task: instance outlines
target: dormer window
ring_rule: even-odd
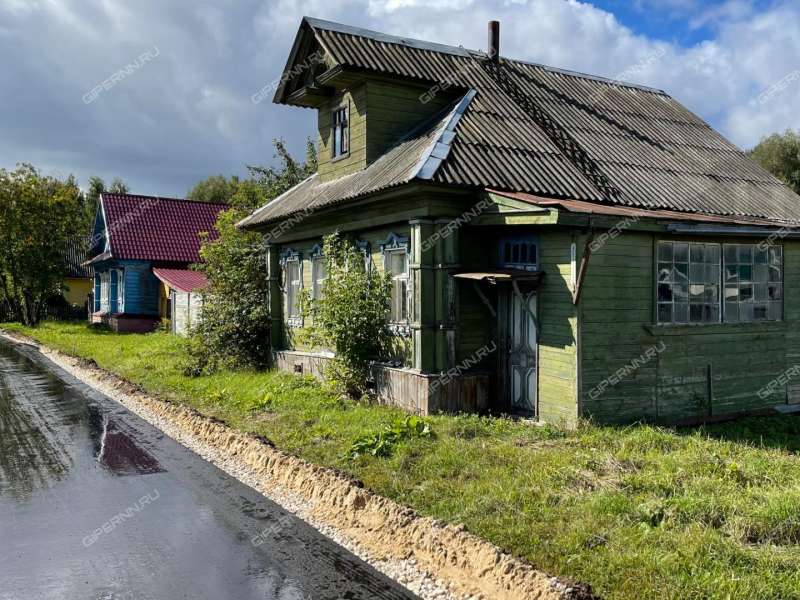
[[[333,114],[333,159],[345,155],[349,152],[349,109],[346,105],[335,110]]]

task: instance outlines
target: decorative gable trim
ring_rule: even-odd
[[[408,237],[400,236],[393,232],[389,234],[386,240],[379,242],[379,246],[382,252],[390,251],[391,250],[404,249],[407,251],[410,249]]]

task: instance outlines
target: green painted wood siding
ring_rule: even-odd
[[[658,237],[652,234],[627,232],[596,250],[592,255],[583,288],[580,311],[581,371],[580,414],[604,422],[628,422],[643,419],[668,422],[754,410],[786,403],[792,386],[781,385],[770,398],[760,399],[757,392],[800,360],[800,337],[797,332],[800,304],[796,291],[800,282],[800,243],[784,241],[784,321],[738,324],[706,324],[674,326],[658,326],[654,324],[655,274],[654,253]],[[691,238],[690,241],[759,243],[754,239]]]
[[[577,417],[577,311],[572,302],[571,287],[571,254],[570,249],[573,239],[570,230],[551,230],[538,233],[540,243],[539,247],[540,267],[545,274],[538,298],[539,335],[538,392],[539,416],[543,421],[574,424]]]
[[[538,405],[540,418],[546,421],[574,424],[577,417],[577,347],[577,312],[571,300],[571,253],[572,233],[566,229],[531,227],[464,227],[461,231],[461,270],[470,271],[492,270],[498,267],[498,251],[500,238],[509,237],[520,238],[528,236],[539,239],[539,266],[545,275],[537,297],[539,326]],[[459,293],[457,344],[457,362],[462,363],[479,349],[497,339],[498,332],[496,322],[470,283],[460,283]],[[498,287],[483,284],[482,288],[493,305],[498,306]],[[496,369],[497,355],[487,362],[487,368]],[[499,346],[497,352],[504,352]]]
[[[444,92],[430,95],[427,87],[365,79],[365,82],[336,96],[318,111],[318,173],[323,180],[333,180],[360,170],[376,160],[410,131],[444,109],[453,102],[453,95]],[[343,157],[332,158],[332,116],[334,111],[345,105],[349,107],[350,119],[350,152]]]
[[[326,105],[318,111],[318,169],[319,177],[323,180],[332,180],[365,168],[367,164],[366,140],[367,88],[363,84],[333,98],[330,103]],[[344,105],[349,106],[349,154],[340,157],[332,158],[333,144],[332,124],[333,112]]]
[[[380,272],[384,271],[383,255],[380,248],[380,243],[388,238],[391,232],[403,237],[407,237],[411,234],[409,225],[406,221],[392,226],[351,233],[352,238],[369,243],[371,268],[375,268]],[[307,328],[313,325],[313,317],[307,317],[304,321],[302,328],[286,326],[286,308],[283,293],[281,289],[281,304],[284,327],[284,349],[291,350],[313,351],[323,349],[309,342]],[[317,237],[289,243],[278,250],[279,253],[288,247],[300,253],[302,266],[302,289],[310,294],[312,287],[312,250],[317,245],[322,245],[322,237]],[[397,336],[391,355],[387,358],[399,361],[405,364],[410,364],[411,358],[411,342],[409,337]]]

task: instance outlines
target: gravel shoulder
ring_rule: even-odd
[[[364,489],[359,482],[331,469],[322,468],[280,451],[267,440],[236,431],[191,409],[164,401],[144,393],[136,386],[96,366],[93,362],[75,358],[43,346],[22,336],[3,334],[6,338],[34,346],[46,357],[71,374],[129,409],[202,457],[298,516],[382,572],[424,599],[531,598],[551,599],[591,597],[585,590],[549,576],[458,527],[445,525]]]

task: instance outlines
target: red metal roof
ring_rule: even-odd
[[[110,243],[111,257],[115,259],[129,259],[189,263],[200,262],[199,250],[201,245],[200,232],[208,232],[211,240],[217,237],[215,226],[218,213],[229,207],[223,204],[213,204],[179,199],[136,195],[103,193],[101,199]]]
[[[156,277],[173,289],[183,292],[191,292],[203,289],[208,285],[207,277],[201,272],[189,270],[160,268],[154,268],[153,272]]]

